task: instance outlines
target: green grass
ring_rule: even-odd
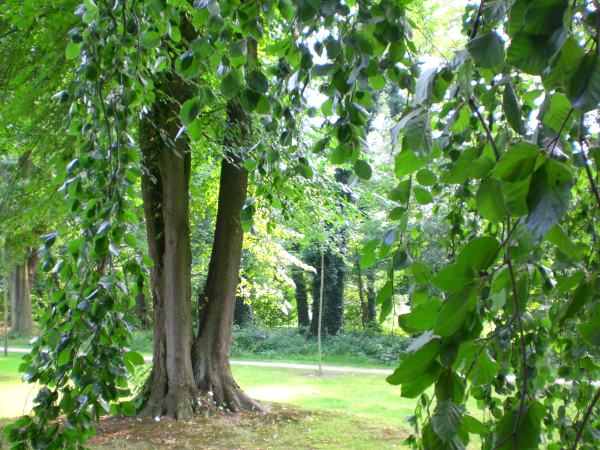
[[[398,389],[386,383],[383,376],[363,375],[330,374],[320,377],[313,371],[244,366],[233,366],[234,376],[242,388],[253,397],[267,404],[273,405],[274,413],[266,416],[246,415],[236,418],[227,415],[210,420],[211,428],[208,432],[205,426],[198,426],[205,418],[194,419],[196,433],[173,433],[181,424],[165,421],[158,425],[135,422],[129,426],[123,425],[123,434],[118,434],[119,426],[100,427],[99,437],[93,446],[116,448],[164,448],[164,435],[171,433],[174,438],[188,439],[177,444],[184,448],[194,448],[203,439],[217,439],[219,447],[232,448],[237,445],[246,448],[402,448],[400,444],[410,431],[404,419],[414,409],[414,401],[401,398]],[[26,411],[30,404],[24,400],[33,397],[32,386],[21,383],[18,368],[22,355],[13,354],[6,358],[0,357],[0,426]],[[131,425],[137,429],[132,438]],[[235,430],[225,431],[233,425]],[[213,433],[212,438],[207,437],[207,433]]]

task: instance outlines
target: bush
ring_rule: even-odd
[[[234,327],[232,347],[232,356],[237,356],[249,354],[266,357],[295,357],[309,355],[315,355],[317,351],[317,341],[313,336],[308,337],[295,328],[287,328],[265,329],[257,327]],[[356,333],[345,333],[334,336],[324,336],[322,343],[322,352],[326,356],[361,358],[369,359],[375,362],[392,363],[397,362],[400,353],[407,347],[408,339],[399,335]]]

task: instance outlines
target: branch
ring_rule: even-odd
[[[513,434],[515,438],[515,449],[519,449],[520,423],[523,415],[525,404],[525,398],[527,394],[527,361],[526,346],[522,316],[518,296],[514,271],[510,255],[507,247],[506,249],[505,256],[507,265],[509,270],[516,319],[519,327],[519,337],[521,349],[522,381],[523,385],[522,385],[518,411],[512,435]],[[507,246],[510,239],[510,215],[508,219]]]
[[[598,206],[600,206],[600,193],[596,184],[590,168],[590,162],[587,156],[587,153],[584,146],[583,127],[583,115],[581,116],[579,127],[579,134],[578,138],[580,150],[584,160],[584,166],[588,179],[590,183],[590,188],[596,200]]]
[[[479,111],[473,99],[469,97],[468,103],[471,109],[477,116],[479,120],[485,131],[488,140],[491,146],[497,160],[499,160],[500,156],[498,149],[492,136],[491,131],[487,124],[485,120]]]
[[[596,404],[600,398],[600,388],[598,388],[588,408],[587,409],[580,427],[577,433],[574,443],[570,450],[576,450],[580,439],[581,439],[584,430]]]
[[[483,9],[485,4],[485,0],[481,0],[479,5],[473,26],[468,39],[471,40],[475,37],[477,33],[481,23],[481,18],[483,13]]]

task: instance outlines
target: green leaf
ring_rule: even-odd
[[[378,73],[368,78],[369,84],[376,90],[380,90],[384,88],[386,84],[386,81],[383,75],[382,75]]]
[[[497,375],[499,368],[499,364],[491,358],[486,349],[480,351],[472,371],[471,370],[470,378],[474,386],[488,385]]]
[[[197,116],[201,112],[202,108],[201,104],[196,97],[188,100],[182,105],[180,113],[180,117],[183,124],[186,125],[190,124]]]
[[[417,157],[413,151],[407,148],[403,148],[401,152],[396,156],[395,161],[394,168],[394,172],[397,178],[400,179],[409,174],[413,173],[425,165],[426,161],[423,159]]]
[[[393,374],[387,377],[387,382],[394,385],[414,382],[415,379],[420,376],[428,370],[437,357],[440,349],[440,338],[434,338],[428,342],[416,351],[406,355],[402,359],[398,368],[396,368]]]
[[[403,330],[410,334],[414,334],[423,332],[432,328],[435,322],[435,319],[439,310],[442,305],[442,301],[432,296],[430,299],[414,308],[410,313],[399,315],[398,319],[399,325]]]
[[[464,248],[456,259],[457,263],[469,266],[475,271],[482,271],[487,269],[494,261],[499,256],[500,244],[497,239],[491,236],[483,236],[472,239]]]
[[[262,93],[266,93],[269,88],[269,83],[266,77],[262,72],[258,70],[250,71],[246,76],[246,81],[248,86],[258,92]]]
[[[444,267],[432,280],[433,284],[440,288],[449,292],[459,292],[465,287],[473,283],[475,275],[471,267],[464,264],[453,263],[455,264],[450,264]]]
[[[568,207],[570,196],[570,191],[572,184],[572,176],[570,170],[563,164],[554,160],[547,160],[533,175],[531,181],[527,201],[529,212],[526,222],[527,227],[532,234],[537,238],[541,238],[545,235],[547,231],[555,225],[566,211]]]
[[[457,405],[450,401],[438,401],[437,403],[435,412],[431,419],[431,425],[436,434],[445,442],[451,441],[457,434],[460,428],[462,421],[463,410]]]
[[[600,58],[594,53],[585,56],[581,61],[577,69],[573,75],[570,81],[568,92],[569,97],[574,108],[578,109],[584,112],[590,111],[596,109],[600,102]]]
[[[146,364],[145,363],[143,356],[139,353],[134,351],[129,351],[124,354],[124,360],[130,363],[135,366],[138,366]]]
[[[521,417],[520,430],[528,430],[525,432],[520,432],[518,450],[538,450],[541,439],[541,423],[544,417],[546,408],[540,402],[534,401],[530,404],[526,404],[524,412]],[[498,423],[495,432],[495,441],[502,444],[495,447],[499,450],[511,450],[515,448],[516,444],[514,434],[515,424],[518,415],[516,410],[507,410]]]
[[[126,416],[135,416],[136,414],[136,409],[134,404],[130,401],[125,401],[121,403],[120,404],[120,409],[119,407],[121,414],[122,414]]]
[[[596,349],[600,348],[600,318],[597,317],[589,321],[583,322],[576,327],[584,340],[592,349]]]
[[[435,361],[424,373],[410,382],[402,383],[401,388],[401,397],[408,398],[415,398],[421,394],[434,383],[438,380],[439,376],[443,369],[441,365]]]
[[[570,129],[574,119],[573,115],[571,113],[571,103],[563,93],[555,92],[551,97],[548,107],[544,113],[542,119],[542,123],[558,133],[559,131],[564,134]],[[570,121],[566,121],[568,117],[570,117]]]
[[[419,186],[415,186],[413,189],[413,193],[417,202],[422,205],[428,204],[433,202],[434,200],[432,195],[428,190],[424,188]]]
[[[379,291],[376,298],[376,304],[381,304],[383,303],[391,297],[393,293],[393,286],[392,281],[388,280]]]
[[[556,224],[549,231],[546,236],[546,240],[547,240],[553,244],[562,252],[570,258],[576,261],[581,260],[582,256],[579,250],[571,240],[568,235],[560,225]]]
[[[159,46],[161,38],[160,34],[156,32],[152,31],[147,31],[142,34],[140,38],[140,42],[143,47],[150,48],[154,48]]]
[[[468,52],[471,54],[477,66],[485,68],[492,68],[498,66],[504,61],[504,44],[499,35],[495,32],[491,32],[480,35],[469,41],[467,45]]]
[[[337,165],[343,164],[345,162],[349,159],[352,153],[352,148],[347,144],[340,144],[331,152],[330,156],[330,160],[332,164]]]
[[[236,68],[242,65],[246,62],[247,55],[246,50],[246,42],[243,40],[237,41],[230,44],[229,53],[229,59],[232,67]]]
[[[476,304],[476,298],[472,293],[472,289],[468,287],[459,292],[452,295],[444,301],[439,311],[434,324],[433,330],[435,334],[443,337],[450,336],[457,332],[461,327],[468,313],[472,312],[475,308]]]
[[[254,112],[257,107],[261,94],[251,89],[244,89],[240,97],[240,103],[244,111],[248,114]]]
[[[69,42],[70,43],[66,46],[65,55],[66,59],[69,60],[73,60],[79,57],[81,49],[81,43]]]
[[[226,100],[230,100],[238,94],[242,88],[244,84],[241,71],[232,71],[227,74],[221,81],[221,91]]]
[[[536,164],[536,160],[541,154],[541,149],[537,146],[523,141],[511,146],[506,152],[504,152],[493,170],[493,174],[500,179],[510,181],[522,180],[532,174]]]
[[[428,169],[422,169],[417,172],[416,177],[417,180],[421,185],[426,186],[432,186],[436,184],[437,182],[437,177],[434,172]]]
[[[71,361],[72,348],[64,348],[59,354],[57,360],[57,364],[58,366],[62,366],[66,364]]]
[[[177,72],[184,77],[189,78],[196,76],[200,71],[201,67],[199,61],[195,56],[192,50],[188,50],[181,55],[176,61],[175,68]]]
[[[521,114],[521,109],[517,97],[511,83],[508,83],[505,87],[503,95],[503,110],[507,120],[511,127],[519,134],[524,135],[526,131]]]
[[[462,377],[452,370],[448,369],[443,371],[435,387],[435,395],[437,400],[442,401],[451,401],[456,404],[462,403],[465,391],[465,382]],[[442,348],[442,355],[444,352],[444,348]]]
[[[571,319],[589,302],[593,299],[594,292],[593,287],[587,279],[583,279],[578,286],[574,293],[570,297],[558,316],[558,323],[563,324],[566,320]]]
[[[371,178],[372,174],[372,170],[369,164],[364,160],[358,159],[354,165],[354,170],[358,177],[365,180],[369,180]]]
[[[551,44],[549,45],[547,36],[530,35],[525,32],[518,32],[512,39],[507,52],[507,62],[522,70],[524,72],[533,75],[541,75],[548,64],[548,61],[553,52]]]
[[[417,157],[422,158],[426,157],[432,152],[432,142],[430,118],[427,110],[419,108],[410,112],[401,119],[394,127],[391,132],[392,136],[392,144],[396,142],[401,133],[404,137],[403,144],[414,153]]]
[[[475,418],[469,415],[463,415],[462,425],[467,432],[471,434],[476,434],[481,436],[485,436],[489,433],[489,429],[482,422]]]
[[[490,177],[485,179],[481,184],[476,195],[476,203],[479,214],[484,218],[492,222],[499,222],[504,220],[509,212],[503,196],[502,187],[502,182],[495,178]]]

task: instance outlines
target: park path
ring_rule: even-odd
[[[318,370],[318,365],[314,364],[289,363],[281,362],[251,361],[235,360],[231,360],[231,365],[280,368],[300,370]],[[330,366],[322,365],[323,372],[330,373],[360,374],[365,375],[390,375],[393,371],[393,369],[361,368],[357,367]],[[20,353],[28,353],[31,349],[23,348],[15,348],[9,347],[7,352]],[[569,384],[571,383],[563,379],[557,379],[558,384]],[[145,361],[150,362],[153,358],[149,355],[143,355]],[[514,382],[515,378],[513,374],[506,377],[509,381]],[[594,387],[600,387],[600,381],[591,382]]]
[[[314,364],[293,363],[279,362],[231,360],[231,365],[279,368],[301,370],[318,370],[318,365]],[[332,373],[360,374],[367,375],[390,375],[393,371],[393,369],[359,368],[361,367],[332,366],[322,365],[323,372]],[[24,348],[8,347],[8,353],[28,353],[31,349]],[[143,355],[145,361],[150,362],[153,358],[149,355]]]

